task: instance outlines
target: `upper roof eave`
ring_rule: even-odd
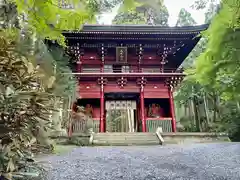
[[[173,27],[167,27],[151,25],[84,25],[82,29],[81,30],[69,31],[64,31],[63,34],[72,34],[95,33],[105,33],[109,34],[114,33],[112,34],[118,33],[116,34],[123,33],[131,34],[133,33],[156,34],[173,34],[192,33],[197,33],[205,30],[208,28],[209,24],[202,24],[204,25],[193,26]]]

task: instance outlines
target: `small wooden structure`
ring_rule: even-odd
[[[184,75],[179,67],[200,39],[200,32],[206,29],[207,25],[196,26],[192,27],[171,27],[126,25],[114,26],[90,25],[85,25],[81,31],[67,32],[63,33],[66,38],[69,47],[68,52],[73,58],[72,66],[73,72],[79,79],[78,99],[77,104],[86,108],[86,111],[90,112],[93,120],[93,128],[95,132],[155,132],[158,127],[162,127],[164,132],[176,132],[176,124],[173,99],[173,88],[182,80]]]

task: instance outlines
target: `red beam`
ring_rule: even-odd
[[[72,73],[70,74],[76,75],[80,77],[137,77],[141,76],[142,78],[142,76],[147,77],[169,77],[176,76],[181,77],[186,75],[182,73],[101,73],[97,72],[95,73]]]

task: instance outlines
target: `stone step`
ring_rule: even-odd
[[[118,140],[113,141],[111,140],[112,141],[102,140],[93,140],[93,145],[159,145],[159,141],[141,141],[143,140],[134,141],[130,140],[132,141],[129,140],[127,141],[125,140],[120,140],[122,141]]]
[[[93,138],[92,139],[93,145],[145,145],[155,145],[160,144],[160,142],[156,134],[154,133],[140,133],[134,132],[136,133],[99,133],[93,134]],[[223,135],[208,133],[162,133],[162,136],[164,140],[164,144],[178,144],[207,143],[216,142],[229,141],[229,139],[227,135]]]
[[[96,145],[139,145],[155,145],[159,144],[159,141],[155,133],[140,133],[134,132],[136,133],[97,133],[93,135],[93,144]]]
[[[95,133],[95,135],[100,136],[106,137],[107,136],[145,136],[143,137],[148,136],[152,136],[157,134],[154,133],[144,133],[140,132],[128,133],[123,132],[125,133],[117,133],[119,132],[115,133],[114,132],[112,133]]]
[[[94,134],[94,137],[100,139],[106,139],[104,138],[111,139],[122,138],[143,139],[148,139],[157,138],[156,134],[150,133],[152,134],[145,133],[147,134],[130,133],[116,134],[112,133],[106,134],[102,135],[104,134],[96,133],[98,134]]]
[[[159,141],[157,137],[147,138],[139,138],[133,137],[135,138],[131,137],[123,137],[109,138],[103,138],[95,137],[94,139],[98,140],[102,140],[105,141],[103,140],[112,141]]]

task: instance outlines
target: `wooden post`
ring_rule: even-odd
[[[170,107],[172,119],[172,131],[175,132],[176,132],[176,124],[175,111],[173,97],[172,91],[172,87],[169,88],[169,93]]]
[[[144,86],[142,83],[140,90],[140,107],[141,113],[142,127],[142,132],[146,132],[146,121],[145,114],[144,99]]]
[[[98,132],[104,132],[105,131],[104,124],[104,108],[105,110],[104,103],[104,86],[105,85],[101,84],[100,95],[100,131]]]
[[[139,45],[139,49],[138,58],[139,56],[138,63],[138,72],[142,72],[141,69],[141,65],[142,55],[143,47],[142,49],[142,44]]]

